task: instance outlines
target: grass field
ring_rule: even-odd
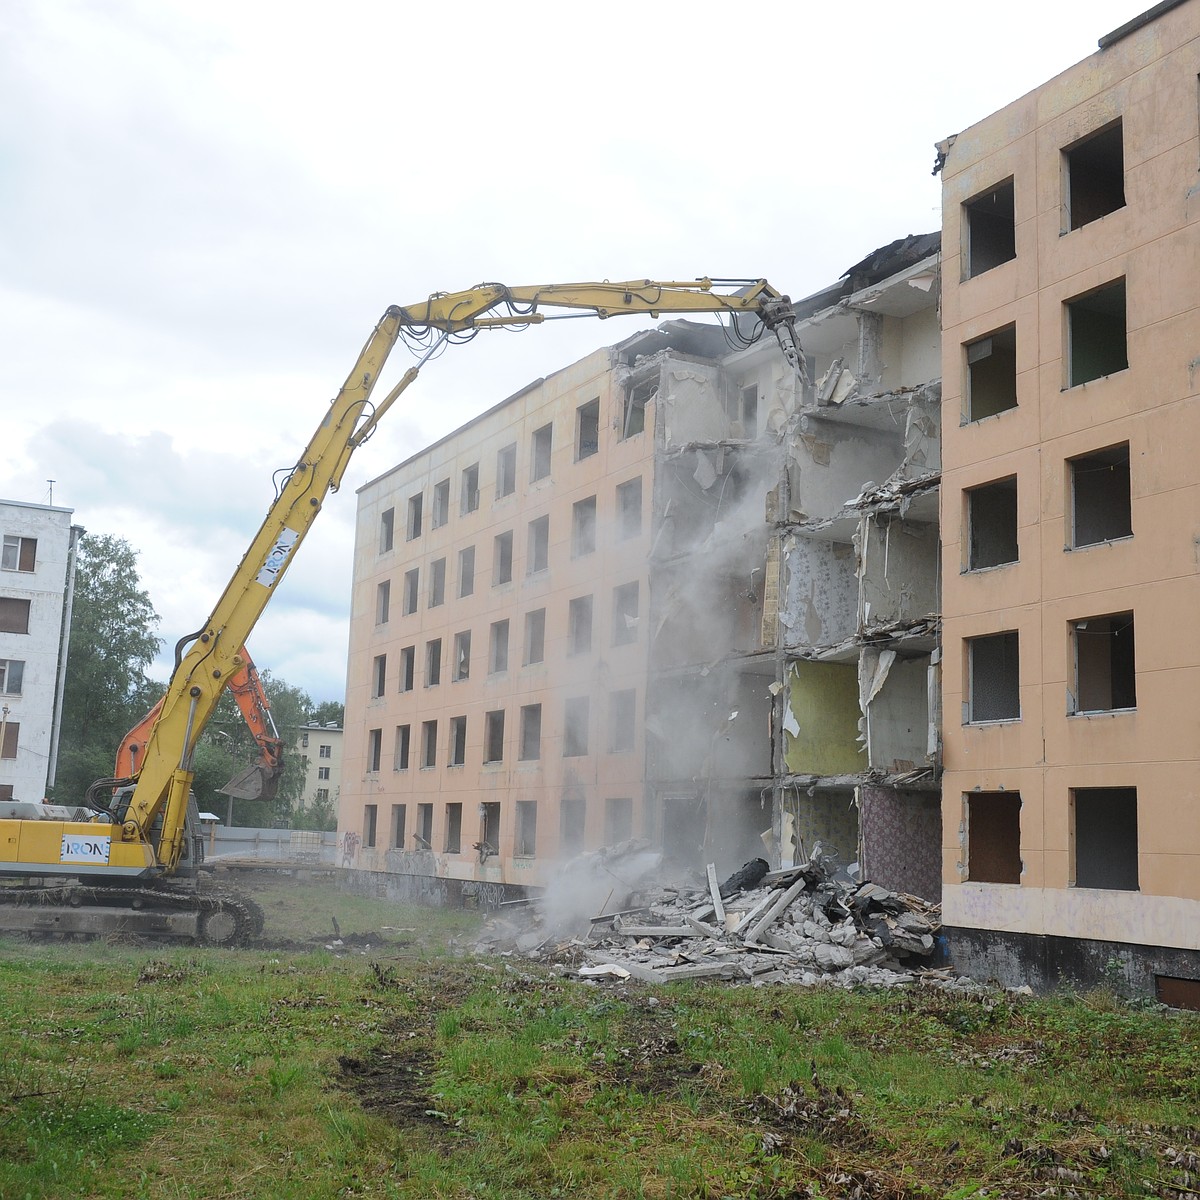
[[[584,985],[514,959],[472,959],[472,915],[397,906],[276,879],[254,886],[275,948],[220,952],[187,947],[0,941],[0,1197],[557,1197],[886,1197],[1189,1196],[1200,1192],[1200,1016],[1127,1005],[1104,993],[1033,1000],[963,998],[931,990],[873,994],[676,984],[665,988]],[[330,951],[335,916],[345,944]]]

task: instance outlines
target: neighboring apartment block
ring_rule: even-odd
[[[41,801],[53,779],[58,740],[58,715],[66,657],[69,604],[77,543],[83,530],[71,524],[72,509],[12,501],[0,501],[0,780],[0,800]]]
[[[306,773],[304,790],[297,807],[302,810],[316,803],[332,803],[336,807],[339,797],[342,769],[343,745],[343,728],[335,722],[321,723],[315,722],[300,726],[293,751],[304,764]]]
[[[1138,987],[1159,980],[1160,993],[1200,974],[1200,746],[1196,725],[1200,662],[1197,579],[1200,538],[1200,405],[1196,400],[1200,341],[1200,152],[1197,123],[1200,64],[1200,0],[1161,4],[1102,40],[1098,53],[938,147],[944,184],[943,378],[944,475],[942,513],[945,652],[944,913],[956,966],[1006,980],[1095,979],[1114,960]]]
[[[752,856],[798,861],[820,840],[906,890],[937,896],[939,827],[937,734],[938,235],[902,239],[855,265],[838,284],[798,305],[809,378],[801,382],[770,341],[734,350],[719,327],[674,320],[594,354],[517,394],[360,490],[340,828],[360,838],[357,865],[381,872],[513,885],[545,883],[556,863],[582,850],[644,836],[683,866],[712,861],[730,871]]]

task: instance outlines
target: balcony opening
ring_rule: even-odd
[[[591,595],[573,599],[569,602],[568,625],[568,654],[575,655],[589,653],[592,647],[593,599]]]
[[[494,763],[503,761],[505,714],[504,710],[496,710],[485,713],[485,734],[484,757],[485,763]]]
[[[486,857],[498,855],[500,839],[500,804],[496,802],[485,802],[480,805],[481,828],[480,841],[476,847],[479,852],[481,862],[486,861]]]
[[[1011,177],[964,203],[965,248],[966,270],[964,278],[972,278],[1015,258],[1015,215],[1014,182]]]
[[[549,569],[549,516],[545,515],[529,522],[528,533],[527,574],[532,575]]]
[[[1075,692],[1069,699],[1069,713],[1083,714],[1136,708],[1134,617],[1132,612],[1075,620],[1071,629],[1075,663]]]
[[[970,489],[966,492],[968,525],[968,570],[980,570],[1018,562],[1017,477],[1013,476]]]
[[[430,583],[429,608],[438,607],[444,604],[445,600],[446,570],[446,561],[444,557],[433,561],[430,565]]]
[[[516,460],[517,446],[513,442],[497,451],[497,474],[496,495],[497,499],[503,498],[513,493],[516,487]]]
[[[458,563],[459,571],[459,581],[458,594],[459,598],[464,598],[473,594],[474,586],[475,562],[475,546],[469,546],[459,551]]]
[[[450,744],[449,766],[463,766],[465,762],[467,723],[466,715],[450,718],[449,740]]]
[[[1019,792],[970,792],[965,797],[967,809],[967,877],[970,881],[1003,884],[1020,884],[1022,867],[1020,852],[1020,820],[1021,800]]]
[[[1111,788],[1075,788],[1071,794],[1073,823],[1074,886],[1116,890],[1139,890],[1137,789],[1132,787]]]
[[[513,537],[512,530],[498,535],[494,539],[493,572],[493,587],[511,582],[513,575]]]
[[[479,463],[467,467],[462,471],[461,482],[460,511],[463,516],[478,511],[480,501],[479,480]]]
[[[406,535],[408,540],[414,540],[420,537],[422,533],[423,493],[419,493],[409,498],[408,505],[407,531]]]
[[[1067,326],[1067,387],[1074,387],[1128,369],[1126,321],[1126,284],[1123,278],[1108,285],[1066,302]]]
[[[417,850],[432,850],[433,814],[433,803],[422,803],[417,805],[417,820],[414,835],[415,846]]]
[[[409,770],[411,741],[411,725],[405,724],[395,727],[393,767],[394,771],[404,771]]]
[[[551,471],[552,437],[552,424],[547,424],[534,431],[531,440],[531,481],[535,482],[549,476]]]
[[[428,641],[426,645],[426,688],[440,685],[442,647],[442,640],[439,638]]]
[[[541,739],[542,707],[540,703],[522,706],[520,712],[520,742],[519,759],[523,761],[535,761],[541,759]]]
[[[1073,549],[1091,546],[1132,536],[1129,444],[1123,443],[1068,460],[1070,475],[1072,529],[1070,543]]]
[[[1065,211],[1064,216],[1064,232],[1077,229],[1125,206],[1123,139],[1122,121],[1118,121],[1063,150]]]
[[[1019,639],[1016,630],[967,640],[968,695],[966,723],[980,723],[993,721],[1016,720],[1020,718],[1019,679]]]
[[[576,558],[594,553],[596,545],[597,498],[593,496],[577,502],[573,505],[572,526],[572,557]]]
[[[1010,325],[965,345],[967,377],[966,400],[966,421],[973,422],[1007,411],[1017,406],[1016,325]]]
[[[432,497],[431,522],[431,528],[436,529],[446,525],[449,519],[450,499],[450,479],[446,478],[434,485]]]
[[[427,769],[436,767],[437,720],[429,720],[422,723],[422,750],[421,769]]]
[[[405,828],[406,822],[406,804],[392,804],[391,809],[391,823],[389,843],[391,849],[403,849],[405,841],[406,832]]]
[[[471,638],[471,631],[467,630],[456,634],[454,640],[454,655],[452,681],[456,682],[468,680],[470,672]]]
[[[632,798],[624,797],[606,798],[605,805],[605,845],[613,846],[628,840],[633,836],[633,805]]]
[[[462,811],[464,806],[459,801],[446,804],[445,854],[457,854],[461,852]]]
[[[590,706],[589,697],[574,697],[566,700],[564,711],[563,757],[576,757],[588,755]]]
[[[525,629],[523,665],[532,665],[544,662],[545,656],[545,609],[540,609],[527,612],[525,619]]]
[[[600,402],[597,398],[577,408],[576,437],[576,461],[597,454],[599,447],[599,424]]]
[[[400,652],[400,679],[399,692],[405,692],[412,691],[415,684],[415,646],[404,647]]]
[[[516,802],[516,824],[514,846],[514,856],[532,858],[536,853],[537,802],[525,800]]]

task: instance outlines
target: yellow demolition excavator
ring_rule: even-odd
[[[0,825],[0,931],[102,935],[118,932],[185,938],[212,945],[241,945],[262,930],[261,914],[249,899],[210,885],[199,873],[202,854],[190,792],[194,749],[222,694],[249,665],[244,645],[328,495],[338,489],[352,455],[429,360],[451,342],[467,340],[483,329],[540,324],[560,308],[595,316],[715,313],[727,315],[730,335],[743,342],[771,329],[795,371],[804,372],[791,301],[763,280],[705,279],[689,282],[629,281],[519,287],[485,284],[464,292],[439,294],[411,307],[389,307],[368,339],[346,381],[323,415],[305,450],[283,480],[257,532],[205,623],[177,643],[175,665],[166,693],[140,743],[138,760],[124,759],[114,777],[98,781],[86,792],[84,819],[69,819],[72,810],[31,804],[10,806]],[[371,398],[391,349],[403,338],[418,358],[378,402]]]

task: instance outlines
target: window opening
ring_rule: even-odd
[[[640,535],[642,527],[642,481],[640,477],[617,486],[616,490],[619,515],[619,533],[622,541]]]
[[[383,581],[377,585],[376,624],[385,624],[389,621],[390,599],[390,581]]]
[[[394,524],[395,512],[394,508],[389,508],[381,514],[379,537],[379,553],[392,551],[394,543]]]
[[[410,615],[416,612],[418,606],[419,584],[419,568],[413,568],[405,572],[404,578],[403,615]]]
[[[582,851],[585,845],[586,803],[583,798],[572,797],[562,799],[560,810],[560,851],[564,859]]]
[[[572,524],[572,557],[579,557],[593,553],[596,547],[597,498],[593,496],[577,502],[573,505]]]
[[[417,805],[417,825],[414,835],[416,850],[432,850],[433,803],[422,803]]]
[[[423,770],[436,767],[437,720],[428,720],[422,723],[422,755],[421,766]]]
[[[599,448],[599,414],[600,402],[597,398],[577,408],[576,453],[577,461],[596,454]]]
[[[450,489],[450,478],[435,483],[433,490],[431,518],[431,528],[436,529],[447,524],[449,517]]]
[[[1091,617],[1073,622],[1072,626],[1075,666],[1075,693],[1069,700],[1069,712],[1083,714],[1136,708],[1136,693],[1134,613],[1127,612],[1106,616]]]
[[[479,464],[475,463],[462,471],[460,506],[462,516],[478,511],[480,501],[479,484]]]
[[[1074,230],[1125,206],[1123,139],[1123,123],[1119,120],[1106,128],[1082,139],[1062,151],[1065,176],[1065,198],[1064,231]]]
[[[394,849],[403,849],[405,839],[406,804],[392,804],[391,812],[390,846]]]
[[[31,605],[31,600],[9,597],[0,597],[0,633],[28,634],[29,628]]]
[[[480,805],[481,827],[480,841],[475,848],[480,852],[480,862],[485,861],[488,856],[498,855],[500,838],[500,804],[496,802],[485,802]]]
[[[610,696],[609,731],[609,753],[626,753],[634,751],[636,734],[636,689],[615,691]]]
[[[506,619],[491,624],[489,644],[489,674],[495,674],[507,671],[508,667],[510,622]]]
[[[1019,682],[1019,640],[1016,630],[967,640],[969,682],[967,723],[1020,719]]]
[[[547,424],[533,432],[531,442],[531,481],[537,481],[548,476],[551,470],[552,434],[552,424]]]
[[[731,427],[731,437],[753,439],[757,437],[758,427],[758,387],[755,383],[738,387],[732,394],[726,397],[725,408]]]
[[[4,535],[2,550],[0,554],[0,565],[5,570],[25,572],[31,573],[35,571],[37,539],[12,535]]]
[[[590,702],[588,697],[574,697],[566,700],[564,714],[563,756],[568,758],[588,755]]]
[[[376,845],[378,805],[374,804],[366,804],[364,807],[363,848],[372,848]]]
[[[585,596],[570,600],[569,606],[568,651],[573,655],[591,652],[592,641],[593,596]]]
[[[11,695],[20,695],[23,687],[23,678],[24,660],[10,660],[0,659],[0,693]]]
[[[445,853],[452,854],[461,853],[462,803],[458,802],[446,804],[446,822]]]
[[[496,494],[497,500],[514,493],[516,485],[516,443],[504,447],[497,452],[497,477]]]
[[[1074,869],[1074,886],[1081,887],[1120,890],[1139,890],[1137,789],[1132,787],[1112,788],[1077,788],[1072,790]]]
[[[370,729],[368,733],[367,762],[367,772],[376,772],[380,770],[382,750],[382,729]]]
[[[467,719],[465,715],[450,718],[450,747],[449,766],[461,766],[465,764],[466,737],[466,725]]]
[[[396,725],[395,732],[393,770],[404,771],[409,770],[411,742],[411,724]]]
[[[512,579],[513,537],[512,530],[498,535],[494,539],[493,574],[493,586],[509,583]]]
[[[431,608],[443,605],[445,601],[446,567],[445,557],[432,561],[430,573],[430,584],[429,607]]]
[[[972,278],[1016,257],[1014,180],[1010,178],[963,203],[966,240],[966,278]]]
[[[404,647],[400,652],[400,673],[399,692],[407,692],[413,690],[415,683],[415,646]]]
[[[536,850],[537,803],[533,801],[523,800],[516,802],[516,825],[514,847],[514,855],[521,857],[535,857]]]
[[[440,684],[442,640],[440,638],[430,640],[426,645],[426,687],[436,686]]]
[[[380,698],[386,694],[386,673],[387,655],[375,656],[373,663],[373,681],[372,698]]]
[[[545,609],[537,609],[526,614],[525,623],[524,654],[523,665],[531,665],[544,662],[545,653]]]
[[[459,598],[464,598],[473,594],[474,586],[475,560],[475,546],[470,546],[459,551],[458,563],[459,567],[459,581],[458,594]]]
[[[605,799],[605,844],[611,846],[628,840],[633,834],[633,805],[632,798],[621,797]]]
[[[484,762],[491,763],[503,761],[505,713],[502,709],[485,713],[485,753]]]
[[[637,641],[639,606],[639,583],[635,581],[615,587],[613,593],[613,621],[612,642],[613,646],[633,643]]]
[[[1007,411],[1017,406],[1016,328],[1012,325],[996,331],[965,345],[967,377],[967,421],[974,422]]]
[[[1018,562],[1017,477],[1013,476],[970,489],[966,492],[968,525],[968,570],[978,570]]]
[[[420,537],[422,533],[423,494],[419,493],[408,499],[407,540],[413,540]]]
[[[470,668],[471,638],[471,631],[463,631],[455,635],[454,642],[454,659],[452,680],[457,682],[469,679]]]
[[[1015,792],[976,792],[965,795],[967,810],[967,854],[968,876],[969,881],[1003,884],[1020,884],[1022,865],[1020,853],[1020,794]]]
[[[541,738],[542,708],[541,703],[521,706],[520,745],[519,759],[523,761],[532,761],[541,759]]]
[[[1124,443],[1069,460],[1071,490],[1072,548],[1080,548],[1132,536],[1130,462],[1129,444]]]
[[[1123,278],[1090,293],[1066,302],[1068,351],[1068,387],[1073,387],[1128,369],[1126,322],[1126,286]]]
[[[621,441],[644,432],[646,420],[646,407],[654,398],[658,389],[659,378],[656,373],[653,377],[635,385],[631,384],[627,385],[623,407]]]
[[[528,541],[527,574],[539,573],[548,569],[549,563],[549,516],[545,515],[530,522],[528,528]]]

